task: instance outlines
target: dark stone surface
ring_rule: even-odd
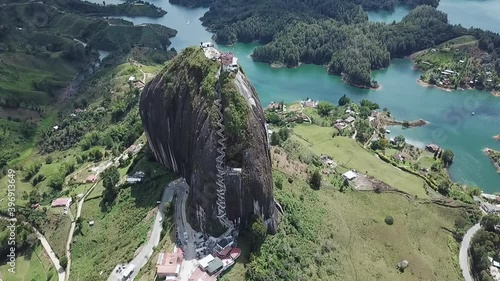
[[[217,155],[216,112],[213,103],[216,82],[212,81],[214,92],[208,93],[202,90],[202,85],[207,83],[207,77],[214,77],[217,68],[216,63],[207,60],[199,48],[187,48],[166,67],[154,80],[147,84],[141,96],[140,111],[149,144],[157,160],[163,165],[175,171],[185,178],[191,189],[187,204],[188,219],[194,229],[203,230],[216,235],[222,231],[216,217],[216,176],[215,159]],[[226,189],[227,215],[230,220],[241,219],[241,227],[247,227],[255,213],[265,221],[271,234],[276,231],[277,211],[274,203],[270,153],[267,146],[267,134],[264,124],[264,115],[256,91],[240,71],[238,78],[232,81],[237,84],[243,83],[246,85],[236,85],[240,92],[247,89],[247,93],[240,93],[247,99],[252,96],[257,106],[248,105],[247,129],[241,132],[245,143],[230,143],[235,139],[229,140],[225,143],[241,158],[229,160],[231,167],[242,168],[241,181],[235,176],[227,175]]]

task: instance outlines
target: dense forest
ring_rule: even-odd
[[[67,85],[77,74],[97,59],[98,53],[94,50],[104,50],[114,52],[103,64],[117,63],[133,51],[133,58],[143,57],[151,60],[163,62],[173,54],[168,49],[171,37],[176,36],[176,30],[156,24],[149,24],[137,26],[124,20],[106,19],[88,16],[90,14],[122,14],[127,9],[142,9],[158,11],[156,7],[148,4],[140,5],[98,5],[87,3],[79,4],[69,0],[49,0],[43,2],[0,0],[0,133],[0,169],[9,161],[19,156],[19,152],[33,144],[34,136],[42,134],[48,128],[40,129],[39,125],[44,124],[41,120],[49,116],[55,103],[60,100]],[[66,136],[52,135],[46,139],[56,142],[73,143],[73,139],[68,141]],[[51,144],[43,147],[45,150],[64,149],[65,147]],[[71,132],[67,134],[74,138],[81,137],[85,132],[78,135]],[[82,11],[76,11],[79,6]]]
[[[202,18],[203,24],[210,30],[216,32],[216,42],[223,44],[258,41],[261,45],[254,50],[253,56],[255,60],[269,63],[280,66],[295,67],[301,63],[310,63],[328,66],[328,71],[332,74],[341,75],[346,82],[362,87],[377,87],[376,81],[371,81],[370,70],[388,67],[391,58],[407,56],[416,51],[432,47],[459,36],[470,34],[481,40],[485,49],[495,57],[500,53],[500,40],[498,35],[475,29],[468,29],[448,23],[447,15],[435,9],[439,1],[383,1],[361,0],[355,1],[333,0],[322,1],[310,0],[292,0],[254,1],[250,2],[240,1],[216,0],[208,11]],[[415,8],[401,22],[388,24],[380,23],[369,23],[366,10],[393,10],[398,3]]]

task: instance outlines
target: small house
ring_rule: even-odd
[[[434,153],[438,151],[439,150],[439,146],[435,144],[430,144],[425,146],[426,150],[428,150],[430,152]]]
[[[343,174],[343,177],[347,179],[348,180],[352,180],[356,178],[357,176],[355,172],[351,170]]]
[[[71,205],[72,199],[70,198],[60,198],[53,200],[51,204],[51,207],[69,207]]]
[[[345,122],[349,124],[355,121],[355,118],[352,116],[350,116],[344,120]]]
[[[200,46],[203,48],[215,47],[213,46],[215,45],[211,42],[201,42]]]
[[[97,179],[96,175],[90,175],[86,178],[85,182],[88,183],[95,183]]]
[[[338,130],[340,131],[344,129],[345,125],[344,123],[338,123],[334,124],[334,127]]]

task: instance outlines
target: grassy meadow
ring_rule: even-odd
[[[16,273],[14,274],[8,271],[10,267],[6,264],[0,265],[0,277],[7,281],[54,281],[58,280],[58,276],[48,256],[40,244],[29,253],[24,253],[16,259]]]
[[[317,155],[326,154],[332,157],[338,164],[347,168],[353,169],[371,176],[397,189],[417,196],[420,198],[429,198],[424,188],[423,189],[424,182],[421,178],[398,169],[391,165],[379,159],[373,154],[369,152],[356,143],[353,139],[339,136],[332,138],[332,135],[335,129],[330,127],[322,127],[315,125],[301,124],[293,127],[294,138],[298,140]]]
[[[310,189],[307,183],[290,175],[284,175],[293,178],[293,183],[285,181],[281,190],[275,190],[275,196],[283,206],[285,213],[278,233],[267,238],[249,266],[249,276],[256,278],[263,276],[273,276],[280,280],[449,280],[461,280],[461,275],[458,266],[458,244],[453,238],[449,230],[453,230],[455,220],[463,214],[459,208],[443,207],[399,193],[350,192],[342,193],[332,188],[326,188],[316,191]],[[408,260],[409,266],[403,274],[396,269],[396,264],[402,260]],[[385,216],[392,216],[394,220],[393,226],[385,223]],[[228,280],[244,280],[241,275]],[[282,173],[275,170],[275,175]]]

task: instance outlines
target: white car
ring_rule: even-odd
[[[183,236],[187,241],[188,237],[187,232],[184,232],[183,235]]]

